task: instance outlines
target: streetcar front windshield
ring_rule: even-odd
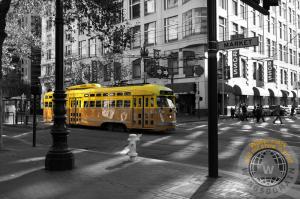
[[[158,107],[162,107],[175,108],[175,106],[171,98],[164,96],[160,96],[158,97],[157,98],[157,105]]]

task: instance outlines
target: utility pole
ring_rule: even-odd
[[[217,39],[216,34],[217,36],[217,29],[216,31],[217,25],[216,0],[207,0],[208,16],[208,75],[208,132],[208,167],[209,177],[216,178],[218,177],[218,122],[217,89]]]
[[[51,130],[52,137],[53,143],[51,147],[46,156],[45,165],[45,169],[53,171],[58,170],[70,170],[74,168],[74,158],[73,154],[68,147],[67,139],[69,131],[66,127],[66,95],[64,87],[64,57],[63,53],[64,45],[63,41],[64,35],[63,12],[63,0],[56,0],[56,8],[55,31],[55,49],[56,53],[55,60],[55,90],[53,95],[54,97],[53,101],[54,103],[54,123]]]

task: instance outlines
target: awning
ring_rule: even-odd
[[[289,91],[283,90],[281,90],[282,96],[282,97],[286,97],[285,98],[289,96]]]
[[[272,88],[271,90],[269,87],[268,91],[269,89],[269,93],[271,97],[282,97],[282,92],[280,90]]]
[[[234,85],[233,89],[233,93],[236,95],[254,95],[253,89],[251,87],[247,86],[242,86],[242,88],[238,85]]]
[[[233,89],[232,86],[231,86],[226,83],[223,84],[222,82],[218,82],[217,87],[218,93],[228,93],[233,93]],[[223,91],[223,85],[224,87],[224,92]]]
[[[173,85],[173,91],[174,93],[179,94],[184,94],[195,93],[195,85],[197,84],[193,83],[177,83]],[[165,86],[171,88],[172,86],[169,84],[168,84]]]
[[[289,97],[294,98],[298,97],[297,96],[296,91],[290,91],[289,93]]]
[[[270,96],[270,93],[266,90],[262,88],[258,87],[253,87],[254,95],[257,96]]]

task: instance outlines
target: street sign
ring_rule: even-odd
[[[218,42],[218,49],[220,50],[231,49],[240,48],[244,48],[253,46],[257,46],[259,45],[259,41],[258,37],[253,37],[249,38],[244,38],[232,40],[222,41],[223,42]]]

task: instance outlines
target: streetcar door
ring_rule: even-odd
[[[81,99],[79,98],[70,98],[70,105],[69,120],[69,124],[73,124],[74,125],[79,124],[79,123],[81,120],[81,114],[79,110],[79,109],[81,106]]]
[[[154,124],[154,110],[155,112],[154,105],[154,97],[152,96],[144,96],[143,98],[144,104],[143,102],[144,106],[144,113],[143,111],[144,119],[144,127],[147,128],[153,128]]]
[[[143,100],[143,96],[133,96],[133,124],[133,128],[143,128],[144,126],[144,115]]]

